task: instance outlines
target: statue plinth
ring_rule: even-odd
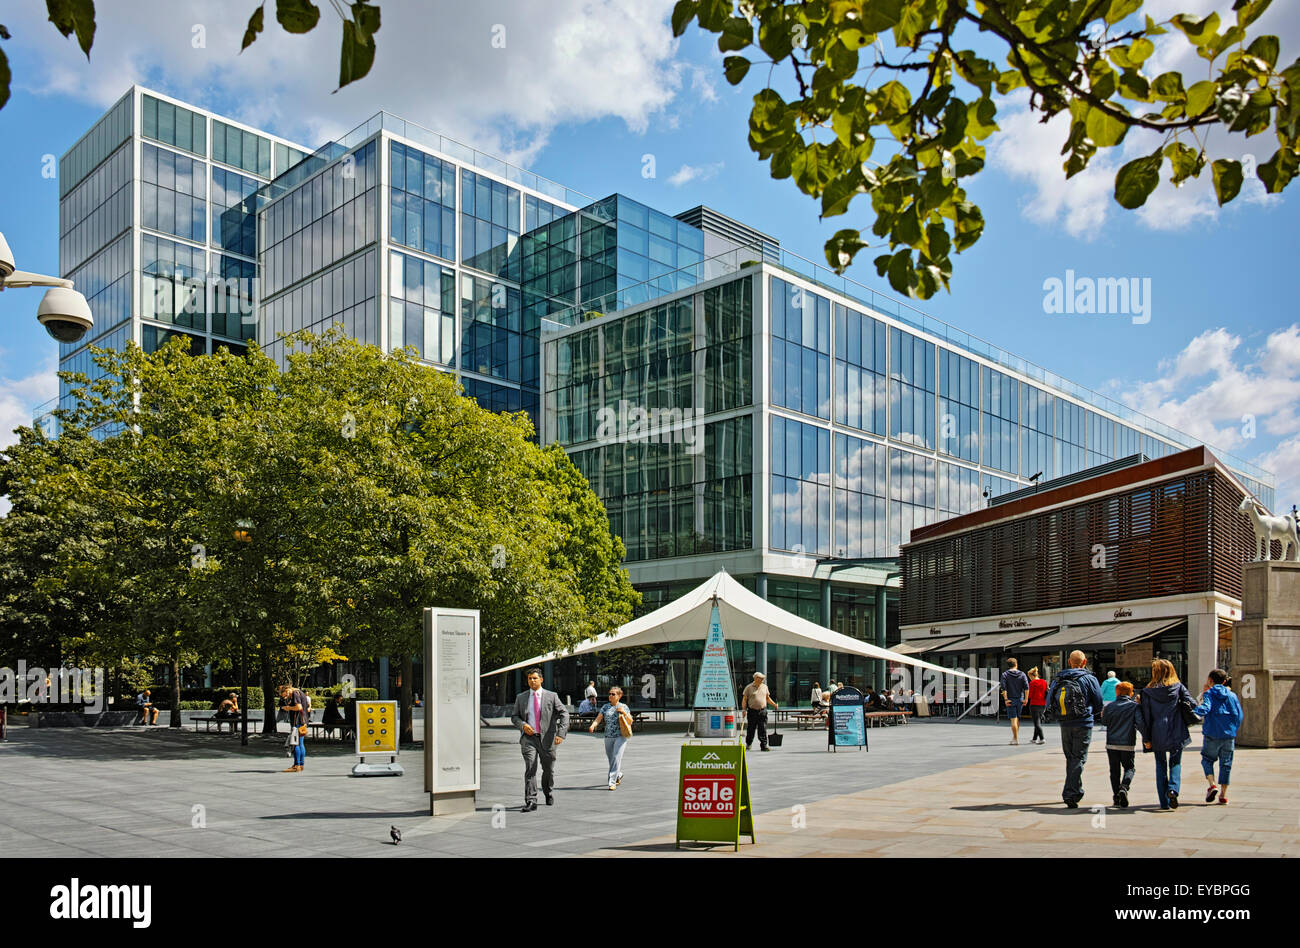
[[[1237,745],[1252,747],[1279,747],[1300,746],[1300,561],[1264,561],[1243,564],[1243,619],[1236,624],[1233,633],[1233,685],[1242,704],[1244,718],[1237,737]]]

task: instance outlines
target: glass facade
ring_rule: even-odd
[[[200,243],[206,241],[207,229],[207,186],[206,163],[148,143],[141,146],[141,223],[143,227]]]
[[[935,345],[891,326],[890,335],[890,437],[903,443],[930,449],[935,448]]]
[[[213,118],[212,123],[212,159],[264,178],[271,177],[271,141],[264,137]]]
[[[774,405],[825,419],[830,419],[830,303],[826,298],[809,292],[774,276],[770,281],[771,321],[771,398]]]
[[[462,167],[461,174],[461,262],[489,274],[518,283],[522,277],[518,246],[521,231],[520,190]]]
[[[453,365],[455,342],[455,274],[453,270],[411,255],[389,251],[389,349],[413,348],[421,359],[444,365]]]
[[[62,210],[62,200],[111,154],[132,135],[133,123],[133,98],[129,91],[94,124],[90,130],[59,160],[59,185]]]
[[[939,368],[939,428],[938,449],[941,454],[978,464],[980,460],[980,418],[979,363],[942,347],[938,352]]]
[[[461,369],[517,383],[521,381],[521,375],[520,290],[501,282],[465,274],[461,278],[461,322],[462,330]],[[536,375],[536,356],[531,360],[532,378]]]
[[[774,415],[771,419],[771,501],[770,546],[775,549],[808,554],[829,555],[831,539],[830,432],[826,429]]]
[[[144,318],[204,332],[207,328],[207,271],[205,250],[186,244],[144,233],[141,237],[141,300],[140,315]]]
[[[834,438],[835,456],[834,504],[835,515],[834,556],[844,558],[885,557],[889,555],[889,543],[887,509],[887,449],[881,444],[837,433]]]
[[[392,242],[450,261],[455,261],[455,167],[450,164],[395,141],[390,143],[390,204],[389,235]]]
[[[207,119],[204,115],[158,99],[147,94],[141,96],[141,129],[143,137],[184,150],[201,157],[207,157]]]
[[[835,368],[833,404],[836,424],[881,435],[886,434],[886,401],[887,327],[884,323],[835,303]]]
[[[216,167],[212,168],[212,244],[230,253],[252,258],[256,256],[256,211],[253,196],[262,183],[255,179]]]
[[[66,273],[79,267],[102,247],[130,228],[132,216],[132,162],[130,145],[122,145],[60,201],[59,217],[60,231],[59,248],[61,272]]]

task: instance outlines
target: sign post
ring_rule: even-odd
[[[479,739],[480,701],[479,687],[480,615],[478,610],[427,608],[424,612],[425,725],[424,729],[425,789],[430,795],[430,815],[436,815],[473,811],[480,780]]]
[[[858,746],[864,750],[868,750],[865,720],[865,714],[862,693],[854,687],[846,686],[833,693],[831,697],[830,715],[830,726],[828,730],[828,749],[836,750],[840,747]]]
[[[738,738],[739,729],[736,711],[736,702],[727,649],[721,626],[719,610],[715,600],[712,609],[708,635],[705,643],[694,702],[694,733],[696,737],[711,737]]]
[[[747,835],[756,843],[744,747],[740,744],[705,744],[693,742],[682,746],[680,762],[676,841],[677,849],[683,841],[731,843],[738,852],[740,835]]]
[[[400,732],[398,702],[390,700],[358,701],[356,705],[356,752],[361,759],[351,770],[352,776],[370,776],[403,775],[404,771],[397,759],[399,752],[398,744]],[[377,762],[372,758],[388,758],[384,763]]]

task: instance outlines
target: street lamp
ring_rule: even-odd
[[[19,287],[49,287],[38,308],[37,318],[51,337],[62,343],[72,343],[81,339],[93,327],[93,318],[87,301],[70,280],[17,270],[14,256],[2,233],[0,233],[0,290]]]

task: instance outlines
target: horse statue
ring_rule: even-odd
[[[1271,561],[1271,541],[1276,539],[1282,543],[1281,561],[1300,560],[1300,529],[1295,518],[1289,515],[1271,516],[1262,513],[1260,506],[1248,495],[1244,495],[1239,507],[1239,511],[1246,513],[1250,519],[1255,533],[1255,554],[1254,561]]]

